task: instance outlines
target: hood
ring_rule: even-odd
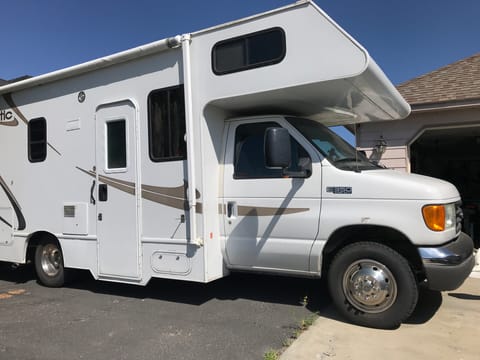
[[[325,182],[326,186],[347,186],[352,188],[352,194],[344,196],[350,198],[394,199],[403,200],[428,200],[436,202],[451,201],[459,200],[460,196],[458,191],[454,185],[446,181],[430,177],[414,174],[410,174],[388,169],[364,171],[358,173],[349,171],[343,171],[336,168],[332,177],[327,175],[330,171],[325,171]],[[342,179],[340,184],[332,179]]]

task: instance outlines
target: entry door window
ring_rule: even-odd
[[[127,166],[127,154],[126,123],[124,119],[119,120],[111,121],[106,123],[107,131],[107,169],[111,170],[120,169],[125,169]]]

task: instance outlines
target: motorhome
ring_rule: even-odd
[[[403,119],[411,109],[367,52],[312,1],[300,1],[291,5],[208,29],[172,37],[55,72],[0,86],[0,261],[22,264],[33,262],[39,281],[49,287],[63,286],[68,270],[88,269],[95,279],[144,285],[153,277],[210,283],[235,271],[245,271],[327,278],[331,295],[340,312],[349,320],[362,325],[378,327],[398,326],[414,310],[421,284],[438,291],[457,288],[473,268],[472,240],[461,231],[460,197],[454,185],[436,179],[399,173],[376,165],[327,128],[328,126]]]

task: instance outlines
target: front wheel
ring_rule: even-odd
[[[360,325],[377,328],[393,328],[397,327],[410,316],[416,305],[418,298],[418,290],[417,283],[407,260],[396,251],[382,244],[370,242],[359,242],[347,246],[339,251],[333,260],[328,272],[328,286],[333,301],[338,310],[350,321]]]
[[[36,248],[35,255],[35,268],[38,279],[44,285],[50,287],[60,287],[64,285],[65,279],[65,274],[62,251],[58,242],[54,239],[47,238],[40,241]]]

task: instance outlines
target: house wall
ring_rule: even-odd
[[[396,169],[401,171],[410,172],[410,146],[425,130],[435,128],[463,127],[465,126],[480,125],[480,107],[467,109],[455,109],[432,111],[417,113],[413,113],[404,120],[379,122],[373,123],[365,123],[357,125],[357,131],[356,142],[358,150],[364,150],[369,157],[374,160],[379,160],[379,163],[387,167]],[[387,147],[386,151],[382,155],[375,151],[375,146],[382,138],[386,141]]]

